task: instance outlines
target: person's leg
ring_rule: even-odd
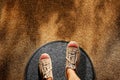
[[[75,71],[75,70],[77,66],[78,61],[79,63],[80,54],[79,45],[74,41],[70,41],[72,42],[68,43],[66,51],[66,76],[68,80],[80,80],[80,79],[77,75]]]
[[[53,80],[52,66],[52,64],[50,56],[47,54],[45,53],[41,55],[40,58],[40,62],[39,60],[40,64],[39,62],[39,68],[41,75],[43,79],[44,80]]]
[[[73,69],[68,69],[66,70],[67,78],[69,80],[80,80],[80,79],[77,75]]]
[[[52,77],[45,79],[47,80],[54,80],[51,78]]]

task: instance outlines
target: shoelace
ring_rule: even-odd
[[[72,51],[69,51],[68,49],[68,55],[66,57],[67,61],[72,64],[75,65],[77,60],[77,54],[78,52],[77,47],[76,49],[72,49]]]

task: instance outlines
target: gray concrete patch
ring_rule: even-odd
[[[69,42],[63,41],[53,41],[55,42],[51,42],[39,48],[33,55],[29,61],[26,68],[25,76],[25,80],[42,80],[40,76],[38,65],[40,55],[43,53],[47,53],[51,56],[53,67],[53,72],[54,80],[66,80],[65,75],[65,60],[66,62],[65,57],[66,47],[68,43]],[[80,48],[81,53],[80,62],[77,69],[77,73],[78,75],[81,79],[82,80],[94,80],[95,76],[93,67],[91,62],[89,58],[85,52],[84,52],[82,48]]]

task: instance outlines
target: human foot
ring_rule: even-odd
[[[80,80],[76,73],[75,72],[76,68],[80,58],[80,54],[79,45],[74,41],[72,41],[68,43],[66,53],[66,75],[68,79],[69,80]]]
[[[52,64],[50,56],[47,54],[45,53],[40,56],[39,65],[40,72],[42,76],[43,79],[46,80],[53,80],[52,66]]]
[[[66,53],[66,68],[69,68],[75,70],[78,62],[79,62],[80,54],[79,45],[74,41],[72,41],[68,43]]]

